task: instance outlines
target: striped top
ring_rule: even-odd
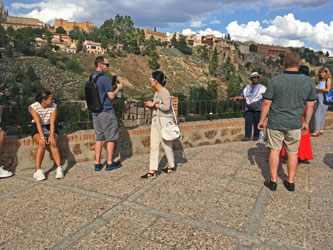
[[[41,120],[41,124],[44,125],[50,124],[50,117],[53,112],[56,108],[57,105],[54,102],[50,107],[44,108],[43,108],[39,102],[35,102],[29,106],[29,113],[32,107],[39,116],[40,116]],[[34,119],[33,121],[32,119],[32,123],[35,123]]]

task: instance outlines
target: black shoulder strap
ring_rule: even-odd
[[[104,75],[104,73],[100,72],[102,73],[98,73],[93,80],[94,83],[98,91],[98,87],[96,83],[97,83],[98,78]],[[103,106],[105,102],[107,97],[107,92],[103,99],[103,102],[100,104]],[[92,79],[93,73],[90,77],[90,82]]]
[[[94,81],[94,83],[97,83],[98,78],[104,75],[104,73],[100,72],[102,73],[99,73],[95,76]],[[92,75],[91,76],[92,78]]]

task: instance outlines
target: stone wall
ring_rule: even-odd
[[[208,121],[188,122],[180,124],[180,128],[182,132],[182,139],[174,141],[174,149],[178,150],[182,150],[183,148],[222,143],[226,143],[239,140],[244,137],[244,118],[237,118],[233,119],[228,119]],[[78,132],[66,135],[61,135],[59,141],[59,146],[61,154],[62,163],[72,165],[78,162],[82,162],[89,161],[94,159],[94,147],[95,135],[93,130],[83,130]],[[37,146],[33,142],[31,136],[20,139],[13,137],[8,137],[4,147],[3,158],[6,164],[11,170],[16,171],[27,169],[33,169],[35,165],[35,154]],[[119,138],[116,149],[116,154],[122,158],[128,158],[135,154],[140,154],[149,153],[150,135],[150,126],[141,126],[134,129],[121,129],[119,132]],[[328,112],[325,123],[325,129],[333,129],[333,112]],[[50,152],[46,152],[42,167],[53,165]],[[102,155],[103,159],[106,159],[106,153],[104,148]]]

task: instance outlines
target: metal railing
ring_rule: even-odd
[[[211,100],[207,101],[191,101],[179,102],[177,111],[180,122],[199,120],[220,119],[224,118],[239,117],[243,115],[244,107],[241,102],[233,102],[221,100]],[[58,105],[57,122],[61,133],[66,133],[73,132],[78,130],[91,129],[93,128],[91,112],[87,109],[84,101],[76,101],[74,102],[69,102]],[[28,106],[2,106],[0,126],[6,131],[8,135],[23,135],[30,134],[32,118],[28,110]],[[136,127],[142,125],[150,125],[152,112],[145,109],[143,102],[128,102],[126,103],[118,103],[114,104],[115,113],[119,120],[120,127]]]

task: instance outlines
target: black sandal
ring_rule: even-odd
[[[152,179],[158,178],[157,177],[157,172],[156,171],[153,173],[149,173],[149,172],[142,176],[141,177],[141,178]]]
[[[173,168],[170,167],[168,167],[161,170],[166,173],[172,173],[176,171],[176,167],[171,167]]]

